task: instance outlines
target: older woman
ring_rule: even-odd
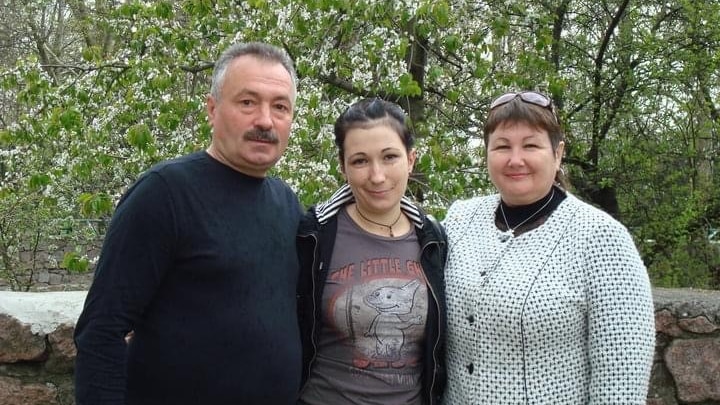
[[[446,272],[446,288],[448,311],[448,383],[444,403],[455,405],[470,404],[644,404],[654,349],[654,320],[650,286],[645,267],[626,228],[605,213],[573,196],[562,185],[560,169],[564,146],[563,135],[549,98],[537,92],[506,93],[491,103],[484,130],[489,175],[499,194],[455,202],[450,208],[444,221],[450,246]]]
[[[445,311],[443,281],[443,267],[446,257],[446,238],[441,227],[405,196],[409,176],[415,161],[414,139],[405,122],[405,114],[397,105],[378,99],[364,99],[350,106],[335,122],[335,142],[338,148],[341,171],[348,182],[326,202],[310,209],[300,225],[298,241],[301,269],[298,291],[298,309],[303,348],[303,385],[299,403],[304,405],[349,404],[437,404],[445,384],[444,363],[444,339]]]

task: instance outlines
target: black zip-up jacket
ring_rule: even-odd
[[[309,210],[301,221],[298,232],[297,244],[301,270],[298,282],[298,316],[302,345],[303,359],[302,386],[306,383],[317,353],[317,344],[321,326],[321,305],[324,286],[328,274],[327,269],[331,260],[337,229],[337,214],[343,206],[354,201],[350,188],[345,184],[328,201]],[[428,283],[430,300],[425,329],[425,342],[422,392],[425,404],[434,405],[439,403],[446,384],[445,359],[446,309],[444,286],[444,266],[447,255],[447,240],[444,229],[437,221],[422,211],[408,199],[404,197],[401,202],[401,208],[415,226],[421,249],[421,264]]]

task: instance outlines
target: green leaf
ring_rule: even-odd
[[[247,2],[250,7],[257,9],[264,9],[267,5],[267,1],[265,0],[248,0]]]
[[[80,204],[80,210],[81,214],[88,218],[94,218],[109,214],[112,209],[112,202],[110,196],[105,193],[81,193],[78,199]]]
[[[118,10],[119,15],[128,18],[132,18],[141,11],[141,7],[139,4],[132,2],[126,2],[121,5]]]
[[[5,129],[1,129],[3,130],[0,130],[0,145],[6,145],[10,144],[13,138],[13,135],[11,131]]]
[[[418,96],[422,94],[422,90],[418,83],[414,80],[412,78],[409,74],[406,73],[400,76],[400,94],[407,96]]]
[[[438,79],[442,77],[444,73],[444,70],[439,66],[433,66],[429,69],[428,74],[428,79],[429,81],[433,81]]]
[[[90,62],[96,62],[101,60],[102,53],[102,49],[98,46],[90,46],[82,49],[82,56],[85,61]]]
[[[162,91],[166,90],[171,86],[173,81],[171,77],[167,76],[157,76],[152,79],[149,86],[155,90]]]
[[[64,254],[62,262],[60,263],[60,267],[66,269],[70,272],[79,273],[87,271],[89,267],[89,260],[76,252],[68,252]]]
[[[174,131],[178,126],[180,122],[179,118],[176,114],[172,113],[163,113],[158,116],[157,121],[158,126],[165,131],[170,132]]]
[[[66,130],[70,130],[81,127],[83,123],[81,114],[77,110],[69,109],[62,112],[59,117],[62,127],[66,129]]]
[[[29,187],[32,189],[37,190],[42,188],[50,184],[50,176],[46,174],[35,174],[30,177],[29,182]]]
[[[461,40],[460,40],[459,36],[452,34],[443,38],[443,44],[448,51],[448,52],[455,53],[459,48],[461,44]]]
[[[447,2],[443,1],[438,1],[433,4],[432,9],[432,13],[434,17],[435,21],[439,27],[444,27],[448,26],[450,19],[450,7]]]
[[[168,19],[172,18],[173,14],[173,12],[172,5],[166,2],[160,2],[155,5],[155,15],[159,18],[164,19]]]
[[[152,135],[148,126],[144,124],[135,124],[128,129],[126,136],[127,141],[129,144],[142,151],[146,150],[154,143],[154,139]]]

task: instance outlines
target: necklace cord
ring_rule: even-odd
[[[500,210],[503,217],[504,222],[510,234],[514,236],[514,232],[521,226],[526,223],[547,207],[553,199],[555,190],[553,188],[549,198],[540,208],[531,215],[524,220],[518,224],[513,228],[510,227],[505,214],[502,201],[500,203]]]
[[[400,219],[402,215],[402,211],[401,209],[396,219],[390,224],[386,224],[375,221],[368,218],[361,212],[356,203],[355,207],[356,211],[360,216],[361,218],[370,223],[387,228],[389,229],[390,237],[394,237],[392,227],[396,225]]]

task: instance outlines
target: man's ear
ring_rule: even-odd
[[[216,106],[216,102],[215,98],[211,95],[208,95],[206,99],[206,109],[209,119],[210,124],[212,127],[212,123],[214,120]]]

